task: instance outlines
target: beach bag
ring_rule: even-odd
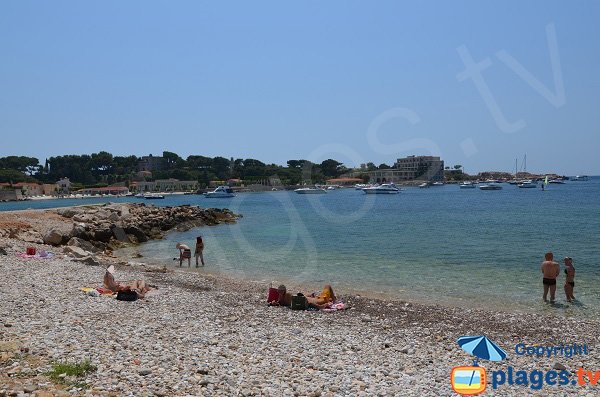
[[[290,306],[292,310],[307,310],[308,304],[307,299],[303,294],[299,293],[297,294],[299,295],[293,296],[291,298],[291,306]]]
[[[268,289],[267,299],[267,303],[269,303],[274,302],[279,300],[279,293],[277,289],[272,287],[272,285],[271,283]]]
[[[124,291],[118,291],[116,299],[122,301],[135,301],[139,298],[136,292],[132,290],[128,290]]]
[[[34,247],[27,247],[26,250],[26,254],[32,256],[34,256],[36,253],[36,248]]]

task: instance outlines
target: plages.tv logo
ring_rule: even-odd
[[[472,366],[459,366],[452,369],[450,377],[452,388],[456,393],[467,396],[471,396],[483,393],[486,389],[487,380],[485,368],[478,365],[479,359],[494,361],[503,361],[507,356],[506,352],[485,336],[462,336],[457,341],[458,345],[465,351],[475,357]]]

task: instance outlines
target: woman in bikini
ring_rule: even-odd
[[[574,284],[575,270],[572,258],[568,257],[564,257],[565,268],[565,272],[566,276],[564,288],[566,296],[567,302],[571,302],[575,300],[574,294],[574,290],[575,282]]]
[[[195,253],[196,267],[199,267],[198,258],[200,258],[202,266],[205,266],[203,255],[204,244],[201,236],[198,236],[197,239],[195,249]]]

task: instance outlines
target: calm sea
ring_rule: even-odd
[[[420,301],[562,313],[566,315],[600,316],[600,177],[584,182],[568,182],[563,185],[549,185],[548,189],[521,189],[504,183],[501,191],[462,190],[454,185],[424,189],[407,188],[397,195],[368,195],[353,189],[341,189],[321,195],[300,195],[290,192],[246,193],[230,199],[211,199],[200,196],[174,196],[151,202],[157,205],[191,204],[206,207],[227,207],[244,216],[237,224],[197,229],[183,233],[171,233],[165,240],[146,243],[139,250],[146,259],[174,266],[172,258],[177,256],[176,242],[183,241],[192,246],[197,235],[201,234],[206,242],[205,257],[208,267],[200,270],[275,283],[290,281],[316,288],[326,282],[347,293],[368,293]],[[541,302],[541,279],[540,264],[546,251],[553,251],[563,270],[562,257],[572,256],[577,270],[575,294],[580,302],[574,305],[564,304],[564,272],[559,278],[557,292],[558,304],[552,306]],[[0,204],[0,209],[43,208],[99,202],[104,200],[82,199]],[[140,201],[133,198],[112,199],[112,201]]]

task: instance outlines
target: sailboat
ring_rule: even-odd
[[[522,180],[517,183],[518,188],[537,188],[537,182],[536,182],[532,180]],[[524,156],[523,165],[524,169],[523,172],[526,173],[526,153]]]

